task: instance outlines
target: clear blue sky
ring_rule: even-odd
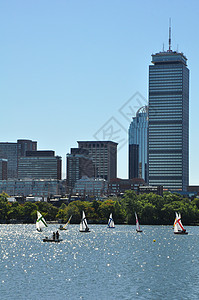
[[[14,142],[18,139],[30,139],[38,141],[38,150],[46,149],[53,150],[63,158],[63,172],[65,176],[65,157],[72,147],[77,147],[77,140],[86,140],[107,139],[120,141],[118,155],[118,177],[127,178],[128,174],[128,162],[127,133],[131,118],[139,103],[144,104],[148,97],[148,67],[151,62],[151,54],[161,51],[164,43],[166,51],[168,47],[168,28],[169,18],[172,18],[172,49],[181,51],[187,56],[190,73],[190,184],[199,184],[199,158],[198,117],[199,105],[198,78],[199,62],[198,58],[199,40],[198,36],[199,24],[199,2],[194,0],[188,1],[177,0],[173,1],[102,0],[98,1],[79,0],[75,1],[29,0],[0,0],[0,84],[1,116],[0,120],[1,134],[0,142]]]

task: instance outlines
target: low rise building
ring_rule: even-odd
[[[10,196],[21,196],[25,197],[31,195],[34,197],[51,197],[51,196],[59,194],[64,195],[66,192],[66,188],[65,181],[52,179],[46,180],[36,180],[32,179],[18,180],[11,179],[9,180],[0,180],[0,193],[4,192],[8,194]]]
[[[132,190],[136,192],[138,192],[138,190],[139,186],[143,186],[145,185],[145,181],[141,178],[123,179],[118,178],[114,178],[109,181],[108,190],[109,190],[109,194],[113,194],[117,195],[123,193],[127,190]]]
[[[158,195],[163,196],[163,186],[161,185],[157,185],[159,186],[139,186],[138,190],[138,194],[151,193],[157,194]]]
[[[108,184],[106,180],[101,178],[88,178],[87,176],[83,176],[81,179],[76,182],[74,187],[73,190],[73,194],[78,194],[78,195],[83,197],[90,196],[94,196],[99,197],[105,195],[107,195],[108,189]]]

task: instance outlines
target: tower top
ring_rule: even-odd
[[[169,64],[183,63],[186,67],[187,63],[187,59],[186,57],[183,53],[179,53],[175,51],[169,51],[169,50],[166,52],[161,52],[154,54],[152,54],[152,63],[156,65],[159,64]]]
[[[169,20],[169,48],[168,52],[172,52],[171,47],[171,17]]]
[[[165,51],[164,48],[164,43],[163,45],[163,49],[159,53],[153,54],[152,55],[152,63],[155,64],[159,64],[178,63],[183,63],[186,67],[187,65],[187,59],[183,52],[178,52],[178,48],[177,51],[173,51],[171,45],[171,18],[169,18],[169,37],[168,42],[169,46],[168,50]]]

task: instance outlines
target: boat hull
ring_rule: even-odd
[[[86,233],[91,231],[89,230],[85,231],[83,230],[79,230],[79,232],[81,232]]]
[[[183,235],[187,235],[188,233],[189,232],[185,232],[181,231],[183,232],[174,232],[174,234]]]
[[[136,230],[137,233],[142,232],[142,230]]]
[[[68,230],[65,228],[57,228],[60,230]]]
[[[44,242],[53,242],[58,243],[64,240],[62,239],[57,239],[53,240],[55,239],[44,238],[43,241]]]

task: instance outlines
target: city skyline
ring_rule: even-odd
[[[1,142],[9,142],[24,138],[28,139],[37,140],[39,149],[54,149],[65,161],[65,155],[72,147],[76,147],[76,140],[91,140],[95,137],[100,140],[100,130],[106,124],[114,125],[113,120],[123,129],[122,141],[118,146],[118,177],[128,178],[128,130],[133,114],[127,119],[120,113],[121,109],[130,98],[138,92],[148,101],[148,68],[151,58],[151,54],[162,51],[163,45],[166,51],[168,46],[168,19],[172,18],[172,50],[178,50],[184,52],[189,61],[190,81],[190,184],[199,184],[197,149],[197,116],[198,108],[197,93],[197,76],[198,64],[196,51],[198,42],[195,40],[194,31],[199,25],[197,14],[199,4],[193,1],[188,3],[177,1],[172,4],[172,11],[169,6],[163,8],[158,1],[144,2],[144,6],[133,1],[93,3],[89,1],[73,3],[62,3],[56,4],[52,1],[39,3],[20,1],[12,1],[1,5],[1,71],[0,80],[1,84],[0,95],[3,102],[3,112],[1,122],[2,133]],[[111,138],[108,140],[118,141]]]

